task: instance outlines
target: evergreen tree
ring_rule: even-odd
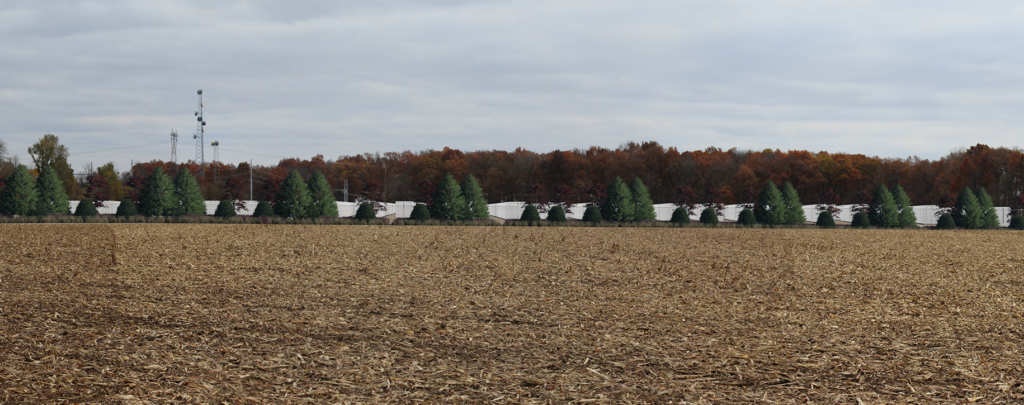
[[[787,216],[786,209],[786,203],[781,193],[771,180],[765,182],[765,184],[760,194],[756,208],[755,215],[757,221],[771,226],[784,224]]]
[[[822,228],[834,228],[836,225],[833,217],[831,213],[827,211],[823,211],[819,213],[816,223],[816,225]]]
[[[272,206],[269,201],[259,201],[256,206],[252,214],[252,217],[274,217],[274,212]]]
[[[683,224],[690,223],[691,221],[689,214],[686,208],[682,207],[677,207],[673,212],[672,216],[670,220],[671,223],[679,224]]]
[[[477,181],[473,175],[468,174],[465,178],[461,186],[463,197],[466,202],[469,213],[468,219],[476,218],[479,219],[486,219],[490,218],[487,202],[484,197],[483,192]]]
[[[554,205],[549,211],[546,219],[550,222],[567,222],[564,210],[561,205]]]
[[[218,204],[215,211],[214,216],[220,218],[231,218],[236,216],[236,213],[233,202],[229,200],[221,200]]]
[[[368,222],[377,218],[376,213],[373,208],[373,204],[368,202],[364,202],[359,204],[355,217],[356,220],[366,221]]]
[[[1018,215],[1011,217],[1008,228],[1018,230],[1024,230],[1024,216]]]
[[[968,229],[974,229],[979,228],[982,224],[982,211],[980,203],[973,192],[965,186],[960,193],[954,206],[952,217],[956,226]]]
[[[27,168],[23,165],[18,165],[15,169],[5,180],[3,189],[0,193],[0,214],[8,215],[12,216],[17,215],[21,216],[28,215],[34,212],[36,208],[37,192],[35,183]]]
[[[797,192],[790,182],[785,182],[781,191],[785,206],[785,224],[789,225],[802,224],[807,222],[801,201]]]
[[[308,218],[329,217],[339,217],[336,200],[330,185],[326,178],[320,171],[315,171],[307,183],[310,199],[310,208],[307,213]]]
[[[700,222],[705,225],[715,226],[719,223],[717,214],[714,208],[708,207],[701,211]]]
[[[451,175],[446,173],[438,186],[432,200],[434,204],[430,207],[431,217],[445,221],[453,221],[466,219],[470,219],[468,206],[463,194],[460,186]]]
[[[879,185],[874,195],[869,211],[869,221],[872,225],[884,228],[892,228],[899,226],[899,211],[893,195],[889,191],[884,185]]]
[[[532,205],[526,205],[522,214],[521,215],[520,221],[536,222],[540,221],[539,213],[536,207]]]
[[[410,215],[410,220],[422,221],[426,221],[430,219],[430,215],[428,207],[422,203],[417,203],[414,207]]]
[[[898,226],[902,228],[909,227],[916,227],[917,223],[917,219],[909,197],[901,186],[897,185],[893,191],[893,196],[899,212],[898,217]]]
[[[601,214],[601,210],[595,205],[592,204],[587,206],[582,217],[582,221],[592,223],[600,223],[603,219]]]
[[[977,197],[981,210],[980,228],[990,228],[999,227],[999,219],[994,207],[992,200],[986,191],[983,187],[978,187]]]
[[[651,197],[647,188],[639,177],[635,177],[629,187],[632,199],[635,205],[633,217],[633,222],[652,221],[656,219],[656,215]]]
[[[176,203],[171,215],[179,216],[190,215],[206,215],[206,208],[204,199],[202,193],[196,180],[187,167],[182,167],[178,172],[174,182],[174,199]]]
[[[74,213],[75,216],[86,217],[93,217],[98,216],[98,211],[94,203],[91,199],[86,198],[81,200],[80,200],[78,205]]]
[[[68,197],[64,189],[63,183],[59,178],[55,170],[51,166],[47,166],[42,169],[36,181],[35,187],[37,192],[36,206],[33,211],[35,215],[62,214],[69,214],[70,208]]]
[[[629,222],[634,220],[635,204],[632,200],[632,195],[628,188],[621,178],[616,176],[607,190],[607,197],[601,207],[601,216],[606,220],[621,222]]]
[[[116,211],[115,216],[120,217],[128,217],[132,216],[137,215],[137,208],[135,204],[132,200],[128,199],[122,199]]]
[[[937,222],[936,229],[947,230],[956,229],[956,225],[954,217],[950,213],[946,213],[941,215]]]
[[[868,214],[864,212],[858,212],[853,215],[851,226],[855,228],[867,228],[871,226],[870,220]]]
[[[144,215],[151,216],[156,216],[173,215],[177,202],[175,198],[175,192],[173,184],[164,172],[162,167],[157,167],[155,171],[148,177],[143,185],[143,189],[139,201],[139,212]]]
[[[740,213],[738,217],[737,224],[744,226],[754,226],[757,222],[754,212],[748,208],[744,208]]]
[[[308,190],[305,182],[297,170],[292,170],[287,177],[281,184],[274,206],[274,211],[275,215],[288,218],[306,218],[309,211],[311,202]]]

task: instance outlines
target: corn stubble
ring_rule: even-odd
[[[14,224],[0,227],[0,401],[12,403],[80,402],[91,403],[385,403],[453,402],[524,403],[602,402],[607,403],[791,403],[1020,402],[1024,397],[1020,302],[1024,283],[1019,233],[784,229],[616,228],[532,228],[204,225],[172,224]]]

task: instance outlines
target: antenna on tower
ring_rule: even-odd
[[[170,136],[171,138],[171,157],[170,161],[172,162],[176,162],[177,161],[176,154],[176,145],[178,137],[178,135],[176,131],[172,129]]]
[[[219,141],[215,141],[211,142],[211,146],[213,146],[214,150],[213,158],[212,162],[218,162],[220,161],[219,156]]]
[[[201,164],[200,165],[198,176],[205,176],[204,138],[205,128],[206,122],[204,121],[202,96],[203,92],[200,88],[197,92],[199,100],[198,105],[198,109],[195,113],[197,120],[197,129],[193,139],[196,139],[196,162]]]

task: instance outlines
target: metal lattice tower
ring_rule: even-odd
[[[212,162],[220,162],[219,155],[219,141],[215,141],[211,142],[211,146],[213,146],[214,150],[213,158]]]
[[[200,176],[205,176],[205,167],[204,144],[203,142],[206,122],[204,121],[203,112],[202,91],[201,89],[197,91],[199,100],[198,105],[198,109],[195,113],[197,120],[197,129],[193,139],[196,139],[196,162],[200,164],[199,173],[196,174]]]
[[[171,136],[171,157],[170,161],[172,162],[176,162],[177,161],[176,154],[176,145],[178,137],[178,135],[176,131],[172,129],[170,136]]]

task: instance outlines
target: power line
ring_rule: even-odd
[[[163,145],[165,142],[160,142],[156,143],[152,143],[135,145],[119,147],[105,149],[88,151],[84,152],[77,152],[73,155],[78,155],[95,153],[111,151],[115,150],[119,150],[128,149],[145,147],[159,145]]]

